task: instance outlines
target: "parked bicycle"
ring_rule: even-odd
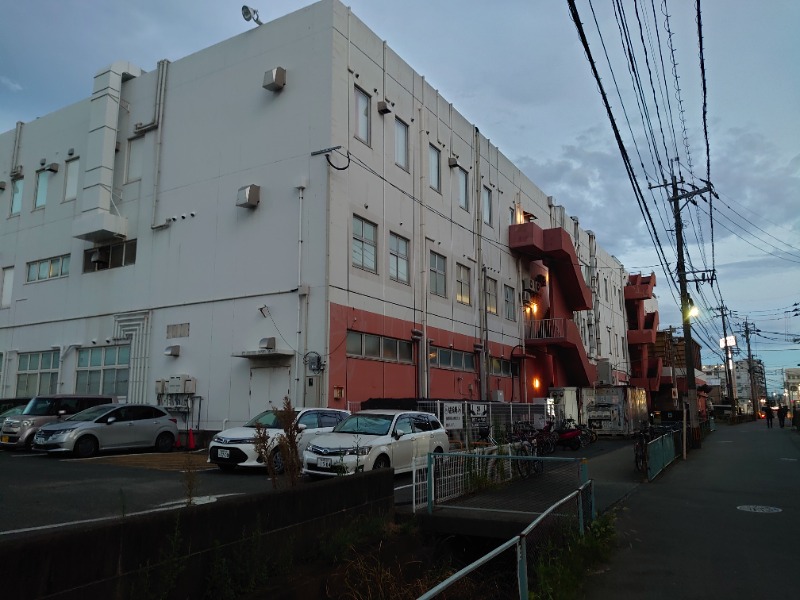
[[[635,466],[636,470],[643,473],[647,473],[648,451],[648,445],[651,437],[649,426],[643,426],[640,430],[635,433],[634,451],[635,459]]]
[[[519,477],[524,479],[532,475],[541,473],[544,469],[544,465],[542,460],[535,460],[539,455],[536,440],[531,441],[525,440],[511,443],[514,450],[514,456],[521,457],[514,460],[514,467]]]

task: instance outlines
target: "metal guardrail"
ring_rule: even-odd
[[[435,507],[442,506],[452,509],[482,510],[496,512],[529,512],[537,514],[589,480],[587,462],[581,458],[522,456],[518,444],[505,444],[471,452],[431,453],[416,460],[412,474],[413,512],[424,510],[431,514]],[[513,494],[507,491],[506,486],[513,486]]]
[[[565,529],[575,528],[580,535],[584,533],[587,522],[586,515],[593,513],[593,482],[590,480],[543,512],[517,536],[505,542],[485,555],[458,571],[418,598],[418,600],[430,600],[460,580],[484,566],[492,560],[513,549],[515,550],[515,567],[518,591],[520,600],[529,599],[528,578],[529,570],[534,563],[531,559],[539,552],[545,550],[554,537],[564,534]],[[588,504],[591,508],[586,510]]]
[[[680,455],[682,451],[682,431],[673,431],[664,434],[648,442],[647,447],[647,475],[648,481],[651,481]]]

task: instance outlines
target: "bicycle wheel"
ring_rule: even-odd
[[[532,468],[531,461],[529,458],[531,454],[530,447],[529,449],[530,443],[524,442],[518,445],[516,456],[522,457],[514,460],[514,465],[520,478],[527,478],[531,473]]]

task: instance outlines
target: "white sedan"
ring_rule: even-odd
[[[359,411],[353,414],[336,426],[331,433],[319,436],[310,443],[303,454],[303,473],[312,477],[344,475],[381,468],[394,468],[396,474],[411,471],[414,458],[424,456],[431,452],[445,452],[449,450],[449,440],[445,429],[435,415],[423,412],[400,410],[376,410]]]
[[[217,464],[220,469],[228,471],[238,467],[266,467],[265,463],[254,446],[257,423],[266,428],[269,439],[275,471],[280,474],[284,471],[284,464],[276,443],[285,433],[275,410],[268,410],[258,415],[240,427],[225,430],[215,435],[209,446],[208,462]],[[298,437],[298,454],[302,456],[304,448],[317,436],[331,431],[339,423],[349,415],[349,411],[329,408],[306,408],[295,410],[297,424],[301,431]]]

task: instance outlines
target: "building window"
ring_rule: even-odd
[[[376,259],[377,253],[376,249],[377,229],[376,225],[354,215],[353,225],[352,262],[353,266],[373,272],[377,272],[376,265]]]
[[[509,208],[509,214],[508,225],[512,225],[516,223],[516,208],[513,206]]]
[[[60,256],[32,262],[27,264],[27,283],[53,278],[69,276],[70,254]]]
[[[129,140],[128,149],[128,162],[126,174],[126,183],[136,181],[141,179],[143,171],[143,145],[144,137],[139,137]]]
[[[409,136],[408,125],[398,118],[395,118],[395,163],[400,167],[408,171],[409,169]]]
[[[374,358],[390,362],[412,363],[413,359],[412,345],[410,341],[374,335],[348,330],[346,340],[346,352],[349,357]]]
[[[18,360],[16,393],[17,397],[31,397],[44,394],[55,394],[58,390],[58,370],[60,353],[58,349],[44,352],[20,353]]]
[[[355,137],[369,146],[371,142],[371,99],[369,95],[356,86],[355,91],[356,125]]]
[[[473,354],[447,348],[432,347],[429,356],[429,364],[435,367],[458,370],[475,372],[475,358]]]
[[[605,300],[607,303],[609,299],[608,290],[608,281],[605,277],[604,279],[604,288]]]
[[[431,144],[429,147],[429,183],[430,187],[438,192],[441,192],[441,169],[440,150]]]
[[[471,303],[471,275],[470,268],[457,263],[456,268],[456,300],[460,303],[470,305]]]
[[[50,173],[45,170],[40,170],[37,174],[36,190],[34,208],[43,208],[46,204],[48,188],[49,178]]]
[[[516,308],[514,288],[504,285],[504,310],[506,319],[512,321],[516,321]]]
[[[491,356],[489,360],[490,366],[490,374],[492,375],[509,377],[518,375],[518,370],[517,365],[508,360]]]
[[[0,307],[10,307],[13,287],[14,267],[9,267],[2,270],[2,288],[0,291]]]
[[[391,279],[403,283],[409,283],[409,257],[408,252],[409,244],[408,240],[394,233],[390,233],[390,252],[389,261],[390,259],[389,270]]]
[[[460,207],[469,212],[469,197],[468,172],[459,167],[456,170],[456,175],[458,191],[458,202]]]
[[[483,187],[482,192],[482,211],[483,221],[490,226],[492,226],[492,194],[490,188]]]
[[[129,241],[92,248],[84,251],[83,272],[86,273],[131,265],[136,263],[137,244],[137,240],[129,240]]]
[[[65,186],[64,201],[68,201],[75,200],[77,197],[79,166],[80,162],[77,158],[66,163],[65,176]]]
[[[22,202],[22,197],[24,189],[24,179],[20,178],[12,180],[12,197],[10,213],[12,215],[16,215],[20,213]]]
[[[432,251],[430,253],[430,293],[442,297],[446,297],[446,258]]]
[[[486,280],[486,312],[492,314],[497,314],[497,281],[487,277]]]
[[[76,373],[76,394],[98,394],[122,396],[127,396],[130,352],[130,346],[126,345],[79,349]]]

